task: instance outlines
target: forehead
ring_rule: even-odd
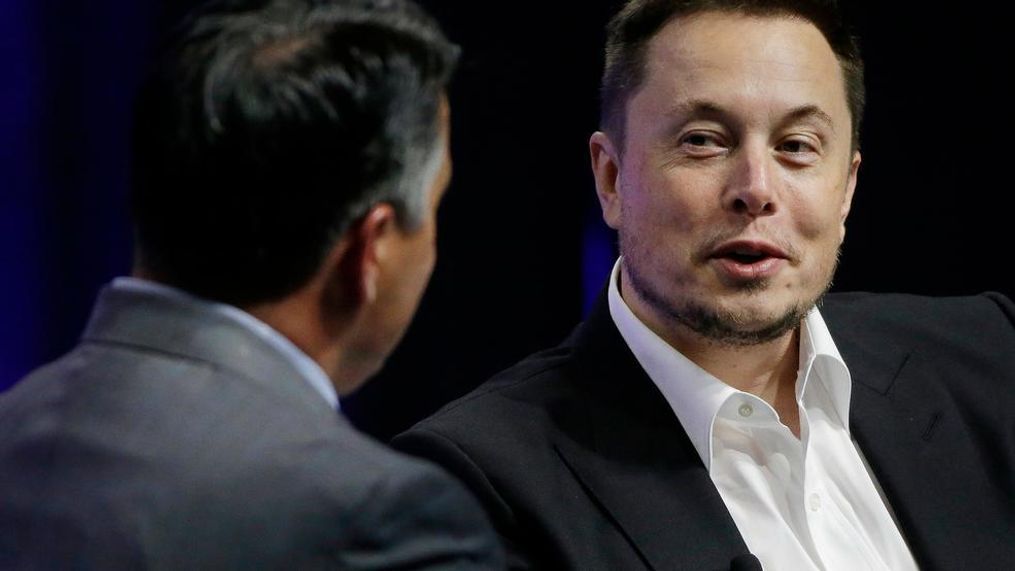
[[[676,104],[688,101],[704,101],[724,108],[735,109],[746,104],[757,110],[761,106],[775,112],[784,107],[816,106],[837,120],[848,122],[848,109],[841,65],[821,32],[810,22],[789,16],[755,16],[717,12],[706,12],[677,19],[664,26],[649,42],[646,60],[645,80],[636,98],[645,96]]]

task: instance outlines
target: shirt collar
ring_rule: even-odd
[[[642,367],[659,389],[683,426],[706,468],[710,468],[713,423],[722,406],[732,397],[739,395],[751,399],[755,398],[724,383],[688,359],[652,331],[635,316],[621,296],[619,288],[620,259],[618,259],[611,274],[607,297],[611,316],[622,337]],[[800,362],[801,367],[796,386],[798,403],[813,372],[823,382],[844,427],[848,430],[848,414],[850,398],[850,375],[818,310],[814,308],[806,315],[801,329]]]
[[[849,428],[848,416],[851,399],[851,375],[818,308],[814,307],[809,311],[802,324],[800,338],[800,374],[796,389],[797,398],[799,403],[809,381],[816,376],[823,384],[830,397],[831,401],[842,427],[848,432]]]
[[[167,285],[130,277],[120,277],[113,280],[111,287],[116,290],[137,292],[158,296],[192,305],[227,319],[255,335],[277,351],[299,372],[302,379],[323,397],[333,409],[339,410],[340,405],[336,391],[327,375],[321,367],[287,338],[254,316],[236,307],[223,303],[202,299],[182,290]]]

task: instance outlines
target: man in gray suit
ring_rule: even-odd
[[[189,17],[174,37],[139,99],[134,146],[133,210],[137,241],[135,271],[103,289],[81,342],[70,354],[36,371],[0,398],[0,568],[202,568],[483,569],[500,567],[500,554],[481,510],[461,487],[439,469],[391,451],[354,431],[337,410],[338,396],[351,392],[379,368],[408,325],[433,268],[436,209],[450,177],[446,84],[458,51],[419,8],[403,0],[266,0],[215,2]]]

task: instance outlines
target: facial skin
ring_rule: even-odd
[[[380,369],[387,357],[401,339],[412,320],[432,273],[436,260],[437,212],[451,179],[452,169],[450,146],[450,110],[445,98],[440,108],[440,167],[427,192],[430,199],[423,222],[418,227],[406,228],[397,223],[393,215],[385,220],[385,227],[373,250],[375,258],[367,277],[372,283],[367,286],[371,291],[366,295],[369,302],[360,321],[365,326],[360,330],[365,334],[359,345],[358,357],[367,359],[374,365],[366,376],[370,376]],[[377,210],[378,216],[387,211]]]
[[[431,276],[436,260],[437,211],[451,180],[452,168],[449,140],[449,109],[445,102],[441,108],[440,120],[441,124],[441,154],[439,171],[427,190],[430,198],[427,213],[422,225],[410,231],[399,229],[399,246],[394,249],[392,262],[384,267],[388,274],[380,277],[388,286],[378,297],[378,306],[385,309],[389,330],[397,332],[395,341],[389,348],[389,352],[401,338],[413,317]]]
[[[436,260],[436,222],[437,211],[451,179],[451,160],[449,144],[450,111],[445,98],[440,108],[440,168],[426,191],[429,201],[422,224],[409,228],[401,224],[393,206],[385,203],[374,205],[332,248],[316,274],[300,289],[284,299],[243,309],[279,331],[319,364],[332,381],[338,394],[344,396],[354,391],[379,370],[408,327],[426,288]]]
[[[728,346],[754,345],[787,338],[826,289],[834,272],[861,158],[851,147],[850,120],[841,68],[829,45],[813,24],[786,17],[756,17],[710,12],[676,20],[663,28],[649,44],[644,85],[628,102],[625,146],[621,150],[606,133],[596,133],[589,142],[598,191],[606,222],[619,231],[622,257],[621,294],[638,317],[675,347],[706,343]]]

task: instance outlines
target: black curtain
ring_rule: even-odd
[[[452,88],[454,181],[440,215],[439,262],[417,319],[382,373],[343,405],[348,415],[366,431],[385,439],[529,352],[558,342],[579,319],[602,285],[613,258],[614,240],[599,221],[586,144],[597,123],[597,89],[604,25],[616,1],[492,3],[432,0],[422,2],[441,20],[449,36],[464,47],[464,61]],[[90,3],[79,0],[3,0],[0,16],[0,62],[5,72],[0,98],[1,266],[0,389],[74,345],[99,286],[130,269],[130,234],[125,205],[130,102],[158,31],[193,2],[148,0]],[[864,161],[835,289],[954,295],[994,289],[1015,297],[1015,285],[1007,268],[1015,203],[1007,170],[1014,122],[1005,19],[971,5],[959,13],[930,12],[899,3],[853,2],[846,7],[862,39],[868,70],[868,112],[862,144]]]

